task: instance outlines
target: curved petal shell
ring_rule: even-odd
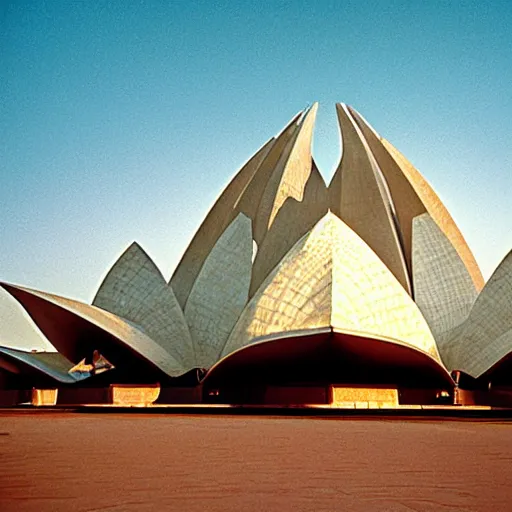
[[[418,197],[425,206],[426,210],[450,241],[464,263],[478,291],[482,289],[484,285],[484,281],[478,265],[472,253],[463,236],[452,217],[431,186],[413,165],[389,142],[382,137],[381,142],[397,163],[400,169],[411,185]]]
[[[12,362],[16,370],[19,365],[24,366],[46,377],[53,379],[58,382],[68,384],[72,384],[78,381],[69,372],[74,365],[62,355],[57,352],[28,352],[0,346],[0,370],[2,367],[2,359],[6,358]]]
[[[454,369],[461,370],[476,378],[487,372],[501,360],[512,353],[512,250],[507,255],[497,268],[478,296],[471,310],[468,318],[456,331],[447,344],[446,348],[447,356],[447,366]]]
[[[434,340],[426,323],[417,307],[401,285],[367,244],[334,214],[328,213],[315,227],[294,246],[281,263],[267,278],[247,306],[229,338],[223,351],[223,356],[251,343],[255,338],[281,332],[329,327],[352,334],[393,339],[429,354],[441,363]]]
[[[305,188],[313,167],[311,152],[311,144],[318,105],[316,102],[308,112],[304,114],[294,135],[290,140],[287,147],[283,152],[268,179],[262,196],[258,206],[258,211],[254,219],[254,227],[255,239],[259,245],[271,227],[279,211],[287,199],[294,199],[299,202],[303,200]]]
[[[337,215],[369,245],[407,291],[411,293],[408,271],[404,257],[400,233],[398,229],[392,202],[385,181],[374,157],[346,105],[338,104],[336,106],[343,144],[343,152],[341,162],[329,186],[330,208]]]
[[[220,237],[205,261],[191,291],[185,307],[185,315],[194,342],[198,366],[206,369],[215,363],[220,351],[247,302],[251,275],[253,243],[251,229],[251,219],[240,213]]]
[[[97,348],[95,338],[87,336],[88,331],[83,329],[77,331],[72,324],[66,325],[67,321],[76,319],[84,323],[107,333],[111,338],[115,339],[120,349],[124,348],[155,367],[166,375],[173,377],[183,375],[187,370],[169,353],[152,339],[136,328],[117,316],[94,306],[70,299],[39,291],[12,285],[1,282],[1,286],[18,300],[41,330],[58,351],[75,363]],[[111,354],[107,352],[106,357],[117,367],[122,367],[122,361],[118,362],[119,358],[124,358],[122,349],[119,354],[114,350]]]
[[[235,207],[251,183],[256,172],[269,153],[279,141],[271,139],[244,165],[221,194],[199,228],[183,255],[171,279],[170,284],[182,308],[184,308],[191,289],[205,261],[219,237],[230,223],[236,216],[238,212]],[[296,126],[293,120],[292,127]]]
[[[190,369],[196,367],[195,357],[192,341],[183,312],[173,292],[152,260],[137,243],[133,243],[116,262],[108,273],[101,285],[94,300],[93,305],[117,315],[133,323],[171,354],[185,367]]]
[[[415,301],[430,327],[442,357],[445,344],[455,328],[466,320],[475,301],[477,296],[476,288],[466,267],[454,247],[443,232],[427,212],[413,219],[412,226],[412,264]]]
[[[282,205],[270,229],[266,234],[258,249],[253,268],[250,292],[250,297],[254,294],[268,274],[274,269],[294,244],[312,228],[327,212],[327,189],[325,183],[313,161],[313,168],[304,189],[304,193],[302,203],[290,197]]]

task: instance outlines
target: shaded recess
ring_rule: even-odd
[[[281,386],[302,388],[300,393],[303,398],[309,395],[308,388],[333,384],[354,386],[363,385],[415,388],[431,388],[452,391],[454,383],[446,369],[433,357],[404,344],[349,334],[329,328],[314,329],[273,334],[256,340],[252,344],[230,354],[215,365],[207,374],[203,382],[205,401],[224,401],[228,403],[265,403],[266,389],[270,386]]]

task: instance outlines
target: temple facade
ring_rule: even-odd
[[[110,269],[90,304],[7,283],[0,285],[17,300],[55,349],[55,353],[24,352],[0,346],[0,404],[32,403],[37,405],[96,403],[149,405],[159,403],[388,408],[415,405],[471,405],[512,406],[512,251],[485,284],[475,258],[451,216],[427,181],[392,144],[378,134],[356,110],[344,104],[336,105],[343,147],[341,162],[327,186],[312,157],[311,147],[317,104],[294,116],[280,133],[265,143],[234,177],[220,195],[189,244],[168,283],[148,254],[135,242],[127,248]]]

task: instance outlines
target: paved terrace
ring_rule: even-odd
[[[152,511],[161,510],[218,511],[234,510],[319,511],[345,510],[358,511],[509,511],[512,503],[512,422],[497,417],[499,411],[466,410],[473,418],[440,417],[440,411],[415,411],[416,417],[406,416],[406,411],[395,411],[395,418],[376,411],[345,411],[335,416],[291,416],[306,413],[298,410],[287,411],[290,416],[267,416],[244,410],[227,416],[226,410],[214,409],[193,415],[184,415],[185,410],[128,409],[132,414],[120,414],[121,409],[108,408],[82,409],[71,411],[21,409],[0,411],[0,508],[3,512],[58,511]]]

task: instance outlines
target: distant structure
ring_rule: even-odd
[[[92,305],[11,284],[1,284],[22,305],[59,354],[28,353],[0,347],[0,401],[43,403],[210,403],[335,407],[394,407],[407,405],[454,404],[512,405],[512,252],[508,254],[485,286],[474,257],[454,221],[429,184],[398,150],[382,137],[351,106],[336,104],[343,145],[342,160],[327,187],[311,155],[311,144],[317,108],[316,104],[294,116],[281,133],[264,144],[234,177],[213,206],[187,248],[169,283],[143,249],[134,242],[110,269],[98,291]]]

